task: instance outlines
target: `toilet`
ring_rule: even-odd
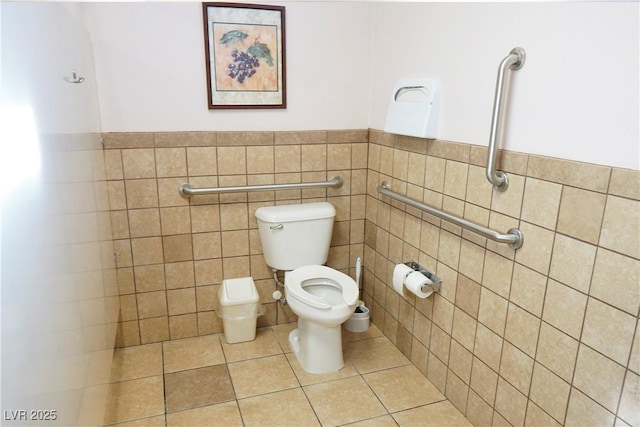
[[[292,310],[298,317],[298,327],[289,334],[289,343],[301,366],[307,373],[320,374],[338,371],[344,366],[342,350],[341,325],[353,314],[359,295],[358,286],[352,278],[343,273],[323,265],[327,261],[334,220],[336,213],[334,207],[327,202],[263,207],[256,210],[260,239],[266,264],[273,269],[284,271],[284,284],[286,300]]]

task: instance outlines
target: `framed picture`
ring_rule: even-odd
[[[269,109],[286,108],[285,20],[285,8],[280,6],[225,3],[203,3],[203,12],[206,64],[208,99],[208,109]]]

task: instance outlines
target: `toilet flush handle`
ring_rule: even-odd
[[[276,225],[271,225],[270,228],[272,230],[280,230],[284,228],[283,224],[278,224]]]

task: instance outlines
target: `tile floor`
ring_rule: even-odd
[[[258,329],[255,341],[227,345],[222,334],[197,337],[124,348],[115,351],[104,425],[131,426],[332,426],[345,425],[372,426],[472,426],[462,415],[410,362],[373,324],[368,332],[356,334],[343,331],[345,367],[337,373],[322,375],[307,374],[300,367],[288,344],[288,335],[295,324]]]

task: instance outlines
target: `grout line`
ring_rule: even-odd
[[[235,387],[233,385],[233,378],[229,375],[234,394],[234,398],[224,402],[217,402],[210,405],[202,405],[197,407],[185,409],[184,411],[195,409],[208,406],[217,405],[222,403],[234,401],[240,417],[243,423],[245,422],[240,409],[239,401],[245,399],[271,394],[287,390],[292,390],[299,389],[304,393],[305,397],[317,420],[320,422],[318,415],[305,390],[305,386],[303,386],[291,363],[285,352],[272,355],[260,356],[243,360],[250,361],[268,357],[281,356],[285,358],[290,369],[296,379],[297,385],[293,387],[261,394],[240,399],[236,397]],[[354,366],[356,374],[352,376],[343,378],[336,378],[328,381],[324,381],[314,384],[307,385],[312,386],[318,384],[323,384],[358,377],[365,383],[385,410],[387,415],[392,416],[392,414],[365,379],[365,375],[370,373],[387,371],[411,365],[410,360],[404,365],[388,367],[371,372],[363,373]],[[159,345],[160,357],[162,368],[163,394],[164,420],[166,425],[169,413],[166,406],[167,392],[165,378],[167,374],[165,371],[165,365],[166,361],[164,347],[166,343],[153,343]],[[361,339],[348,342],[353,344],[360,343],[360,344],[382,338],[388,341],[388,337],[383,336],[368,336]],[[222,345],[221,338],[221,334],[216,334],[224,359],[224,364],[228,374],[229,372],[228,366],[229,364],[226,359],[226,354]],[[447,401],[446,397],[441,400],[409,408],[406,408],[395,412],[401,412],[441,402]],[[282,351],[282,349],[279,342],[273,333],[273,327],[269,327],[272,333],[272,337]],[[193,370],[215,365],[208,365],[189,369],[188,370]],[[378,416],[358,420],[361,421],[372,420]],[[139,419],[151,418],[149,417],[144,417]],[[182,372],[187,370],[183,370],[175,372]],[[218,366],[223,364],[215,364]],[[135,378],[134,380],[141,378]],[[154,416],[159,416],[160,414]]]

